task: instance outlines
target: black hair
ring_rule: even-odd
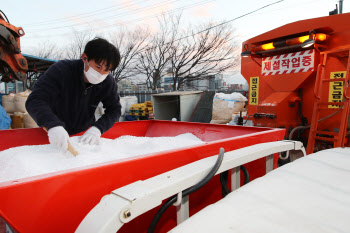
[[[112,44],[107,41],[107,40],[100,38],[95,38],[87,43],[85,47],[84,52],[87,56],[89,60],[93,60],[97,63],[102,63],[100,62],[106,61],[106,66],[111,70],[115,70],[118,66],[120,62],[121,58],[119,50]]]

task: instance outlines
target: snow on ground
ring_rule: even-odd
[[[145,137],[123,136],[113,140],[101,138],[101,145],[85,145],[78,142],[80,137],[73,137],[69,139],[71,143],[80,154],[76,157],[68,152],[64,153],[60,151],[51,145],[23,146],[13,148],[0,152],[0,182],[8,181],[43,174],[94,164],[141,155],[196,145],[204,144],[205,143],[192,134],[188,133],[173,137]]]
[[[350,148],[337,148],[319,152],[297,160],[292,163],[281,167],[231,193],[221,200],[197,213],[169,232],[174,233],[191,233],[195,232],[208,233],[216,232],[225,233],[264,233],[268,232],[291,233],[317,233],[350,232]]]

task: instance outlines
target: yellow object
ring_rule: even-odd
[[[250,79],[250,83],[249,100],[249,105],[258,105],[259,89],[259,77],[251,77]]]
[[[12,120],[11,124],[11,128],[14,129],[20,128],[24,128],[24,122],[23,113],[20,113],[16,112],[12,115],[11,116],[11,120]]]
[[[338,81],[340,82],[330,82],[329,89],[329,96],[328,101],[331,102],[343,102],[343,98],[344,82],[342,81]],[[337,72],[331,72],[330,80],[331,79],[342,79],[344,80],[346,76],[346,71],[341,71]],[[328,105],[328,108],[340,108],[340,105]]]
[[[270,43],[262,45],[262,49],[267,50],[276,48],[273,46],[273,43]]]
[[[298,38],[298,39],[300,43],[302,43],[308,39],[309,39],[309,35],[304,36]]]
[[[278,41],[265,44],[251,48],[252,52],[258,52],[264,50],[268,50],[275,49],[275,45],[276,45],[276,47],[290,46],[294,45],[301,44],[307,40],[308,39],[314,39],[315,41],[322,42],[326,40],[327,40],[327,35],[322,33],[315,33],[317,34],[313,34],[313,36],[307,35],[293,38],[285,40]]]

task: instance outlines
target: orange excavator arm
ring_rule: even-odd
[[[11,25],[2,11],[2,15],[0,12],[0,73],[2,76],[1,82],[12,82],[16,80],[25,81],[27,77],[26,74],[28,67],[27,61],[21,54],[20,41],[20,37],[24,35],[24,30],[20,27],[16,27]]]

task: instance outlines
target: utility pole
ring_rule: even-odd
[[[343,0],[339,0],[339,14],[342,14],[343,12]]]

